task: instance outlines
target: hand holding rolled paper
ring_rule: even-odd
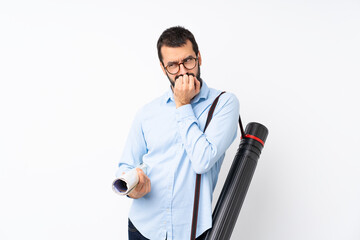
[[[128,195],[131,198],[136,199],[140,198],[144,196],[151,191],[151,185],[150,180],[147,176],[143,171],[143,170],[137,168],[136,170],[137,170],[139,178],[139,182],[138,183],[133,190],[132,189]]]
[[[148,193],[151,189],[150,179],[146,176],[146,172],[147,166],[144,162],[136,168],[129,171],[124,174],[119,178],[115,179],[113,183],[113,190],[117,193],[121,195],[129,195],[129,197],[137,199],[142,197]]]

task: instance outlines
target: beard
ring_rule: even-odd
[[[171,79],[168,74],[167,72],[166,75],[168,78],[172,87],[174,87],[175,83],[176,80],[181,76],[183,76],[183,74],[176,75],[176,76],[174,80],[174,83]],[[198,66],[198,71],[196,77],[196,78],[200,83],[200,89],[202,85],[202,80],[200,76],[200,66]],[[189,76],[190,75],[194,77],[195,75],[192,73],[187,73],[185,74]]]

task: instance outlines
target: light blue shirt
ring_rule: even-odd
[[[134,199],[129,214],[129,218],[142,235],[152,240],[170,239],[179,240],[190,239],[196,175],[196,173],[202,174],[197,227],[197,237],[212,226],[212,196],[226,151],[236,137],[239,112],[239,103],[235,95],[228,93],[221,95],[212,119],[205,133],[203,132],[208,112],[213,101],[221,92],[210,88],[203,82],[200,93],[193,98],[190,104],[176,108],[171,88],[167,93],[144,106],[137,114],[133,122],[116,175],[117,177],[144,162],[148,165],[147,174],[151,182],[151,192],[139,199]]]

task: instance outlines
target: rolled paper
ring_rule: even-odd
[[[115,193],[119,194],[120,195],[127,195],[135,188],[139,181],[138,173],[137,172],[135,168],[131,170],[130,170],[120,177],[114,180],[112,187]],[[146,175],[147,166],[144,162],[137,167],[143,170]]]

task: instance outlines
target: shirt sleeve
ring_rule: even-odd
[[[129,132],[121,158],[119,162],[117,171],[116,172],[116,177],[120,177],[124,171],[126,172],[136,167],[142,163],[143,155],[147,153],[147,147],[142,128],[141,119],[141,115],[139,111],[136,115]]]
[[[198,121],[190,104],[182,106],[176,109],[176,117],[178,128],[180,134],[186,151],[192,164],[194,171],[199,174],[209,171],[216,162],[225,152],[234,140],[237,134],[237,128],[239,113],[239,103],[235,95],[229,93],[225,93],[220,97],[211,121],[204,134],[202,131]]]

